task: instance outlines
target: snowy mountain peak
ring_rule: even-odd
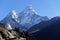
[[[33,6],[32,5],[28,5],[27,8],[27,9],[31,9],[29,10],[33,9]]]
[[[26,14],[24,15],[29,14],[27,15],[31,14],[35,14],[38,15],[38,14],[35,10],[32,5],[28,5],[22,12],[22,14]]]
[[[32,26],[42,21],[44,21],[48,20],[48,17],[44,17],[39,15],[32,6],[33,5],[30,5],[28,6],[21,12],[17,14],[14,10],[10,12],[7,16],[8,17],[6,17],[1,21],[6,24],[8,20],[8,23],[9,21],[11,26],[12,24],[12,28],[19,26],[19,28],[21,24],[22,27],[26,27],[28,29]],[[9,23],[8,24],[9,26]]]
[[[11,12],[12,18],[18,18],[17,14],[14,10],[12,11]]]
[[[12,14],[15,15],[16,15],[16,13],[13,9]]]
[[[29,10],[33,12],[35,11],[32,5],[28,5],[26,8],[26,10]]]

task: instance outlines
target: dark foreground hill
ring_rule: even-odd
[[[11,30],[6,29],[5,27],[6,26],[0,23],[0,40],[35,40],[35,38],[27,32],[26,31],[20,32],[20,29],[19,28],[15,28]]]
[[[45,22],[43,22],[38,24],[33,26],[34,27],[29,30],[32,30],[30,31],[39,29],[41,30],[34,33],[32,33],[37,39],[38,40],[60,40],[60,17],[55,17],[50,20]],[[42,23],[42,27],[41,25]],[[45,23],[46,23],[46,24],[45,25]]]

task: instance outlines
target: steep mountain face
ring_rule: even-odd
[[[11,28],[17,27],[21,27],[23,29],[28,29],[32,26],[42,21],[47,21],[48,19],[48,17],[44,16],[42,16],[38,15],[36,11],[34,10],[32,6],[27,6],[22,12],[17,14],[15,11],[11,11],[1,22],[5,24],[7,24],[9,21],[9,24],[13,27]]]
[[[1,22],[7,26],[9,26],[7,28],[9,29],[10,26],[10,28],[13,27],[11,28],[19,27],[20,28],[21,26],[21,29],[25,29],[24,30],[28,28],[24,27],[21,25],[19,23],[20,20],[18,20],[18,16],[16,12],[15,11],[11,11]]]
[[[42,21],[47,21],[48,19],[48,17],[44,16],[42,16],[38,15],[38,14],[31,5],[29,6],[28,6],[20,13],[19,14],[20,24],[28,28],[28,29],[32,26]]]
[[[38,40],[57,40],[58,39],[60,40],[60,17],[54,17],[54,18],[52,18],[51,20],[47,21],[46,22],[43,22],[43,24],[44,26],[41,26],[41,24],[40,23],[34,26],[35,28],[29,30],[36,30],[40,28],[40,31],[37,31],[38,32],[32,33]],[[41,27],[45,27],[41,29]],[[44,24],[44,23],[46,23],[46,24]],[[47,24],[47,23],[49,23]],[[45,25],[47,25],[45,26]],[[36,28],[38,28],[36,29]],[[40,35],[38,36],[38,35]]]

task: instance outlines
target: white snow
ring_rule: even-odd
[[[8,21],[5,27],[6,29],[11,30],[12,28],[9,22]]]
[[[13,10],[11,16],[12,14],[12,18],[15,19],[16,22],[19,22],[17,13]]]
[[[12,12],[12,18],[18,18],[18,16],[14,10]]]
[[[38,14],[35,10],[32,5],[28,5],[25,10],[24,13],[29,13],[29,11],[30,11],[38,15]],[[29,9],[29,10],[28,11],[28,9]]]
[[[33,8],[32,11],[33,12],[38,15],[38,14]]]
[[[19,23],[20,21],[17,19],[14,20]]]

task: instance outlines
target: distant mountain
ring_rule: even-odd
[[[20,13],[19,14],[20,24],[28,28],[28,29],[32,26],[42,21],[47,21],[48,19],[48,17],[46,16],[42,16],[38,15],[38,14],[30,4],[29,6],[28,6]]]
[[[41,30],[52,24],[57,21],[60,17],[55,17],[47,21],[43,21],[35,25],[34,25],[29,29],[28,30],[29,32],[40,29]]]
[[[32,33],[37,39],[38,40],[58,40],[59,39],[60,40],[60,17],[55,17],[51,19],[51,20],[37,24],[38,25],[34,25],[34,27],[30,29],[32,31],[36,30],[40,29],[40,30],[33,33],[33,32]],[[45,23],[46,23],[46,24],[45,25]],[[42,25],[43,25],[43,26],[42,27]]]
[[[20,20],[18,20],[18,16],[16,12],[15,11],[11,11],[1,22],[9,27],[10,25],[12,28],[19,27],[20,28],[21,26],[21,29],[25,29],[24,30],[28,28],[24,27],[21,25],[19,23]]]
[[[46,21],[49,20],[48,17],[44,16],[37,15],[39,14],[34,10],[32,6],[27,6],[22,12],[17,14],[14,10],[9,13],[1,22],[5,24],[7,24],[9,22],[12,28],[17,27],[21,27],[23,29],[28,29],[32,26],[42,21]]]

